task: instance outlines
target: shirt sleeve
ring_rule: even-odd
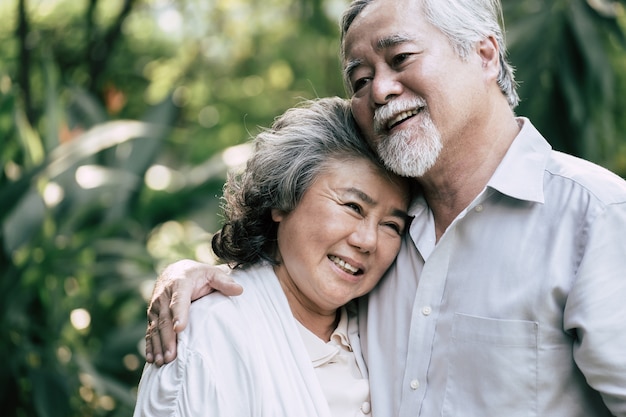
[[[567,301],[564,317],[565,330],[573,333],[575,340],[573,351],[574,360],[584,375],[589,385],[599,392],[607,406],[615,416],[626,416],[626,203],[606,205],[594,220],[583,227],[583,236],[587,237],[587,244],[581,248],[583,253],[576,280]]]
[[[146,364],[140,381],[134,417],[178,417],[226,415],[223,408],[218,412],[223,405],[219,398],[218,391],[215,383],[215,379],[201,356],[195,352],[179,342],[177,359],[170,363],[159,367],[152,364]]]

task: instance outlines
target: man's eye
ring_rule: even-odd
[[[393,55],[392,61],[392,65],[395,66],[401,65],[402,63],[406,61],[406,59],[412,54],[406,53],[402,53],[394,56]]]
[[[360,78],[354,82],[352,88],[354,92],[356,92],[363,88],[367,83],[370,79],[371,78]]]

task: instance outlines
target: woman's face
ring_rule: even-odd
[[[279,223],[277,236],[280,265],[275,267],[275,271],[292,305],[296,301],[301,307],[322,313],[329,313],[351,300],[368,292],[374,287],[394,260],[400,248],[401,236],[406,226],[409,194],[406,182],[390,175],[383,175],[372,163],[364,158],[339,161],[331,161],[304,194],[298,205],[290,214],[275,210],[271,213],[275,222]]]

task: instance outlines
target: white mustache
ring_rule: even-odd
[[[421,108],[426,107],[426,103],[424,99],[417,97],[413,99],[399,99],[393,100],[375,110],[374,117],[374,129],[375,133],[383,133],[386,129],[388,122],[397,115],[405,111],[409,111]]]

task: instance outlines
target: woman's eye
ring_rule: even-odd
[[[402,230],[401,226],[395,223],[388,223],[384,225],[390,228],[398,234],[402,234]]]
[[[345,205],[353,210],[358,213],[362,213],[362,209],[361,208],[358,204],[354,203],[346,203]]]

